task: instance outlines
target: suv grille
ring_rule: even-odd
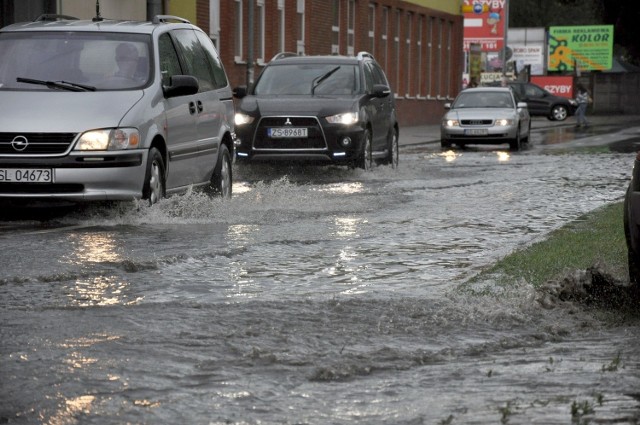
[[[254,143],[254,149],[260,149],[295,150],[323,149],[327,147],[319,121],[314,117],[286,117],[268,117],[261,119],[257,127]],[[304,138],[272,138],[268,137],[268,129],[275,127],[290,127],[306,127],[308,132],[308,137]]]
[[[76,137],[76,133],[0,133],[0,155],[51,155],[62,154],[66,152]],[[20,151],[18,143],[13,143],[16,137],[20,137],[19,141],[26,139],[27,143],[25,148]]]

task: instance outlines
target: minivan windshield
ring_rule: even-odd
[[[55,32],[12,32],[0,33],[0,90],[68,90],[75,91],[98,90],[120,90],[144,87],[150,80],[151,61],[149,45],[150,39],[148,35],[99,32]]]
[[[357,65],[351,64],[324,63],[316,64],[288,64],[267,66],[256,83],[254,90],[254,95],[351,95],[361,92],[361,85]]]

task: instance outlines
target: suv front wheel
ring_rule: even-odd
[[[372,169],[373,162],[372,153],[371,137],[371,133],[369,129],[365,129],[362,136],[362,150],[359,157],[356,161],[356,167],[368,171]]]

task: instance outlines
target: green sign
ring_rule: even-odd
[[[612,68],[612,57],[614,29],[612,25],[599,25],[595,26],[577,26],[549,27],[549,45],[548,50],[549,54],[548,71],[573,71],[576,66],[581,70],[607,70]]]

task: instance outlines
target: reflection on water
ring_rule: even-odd
[[[502,151],[497,151],[496,154],[499,162],[505,162],[509,160],[510,159],[510,155],[508,152]]]

